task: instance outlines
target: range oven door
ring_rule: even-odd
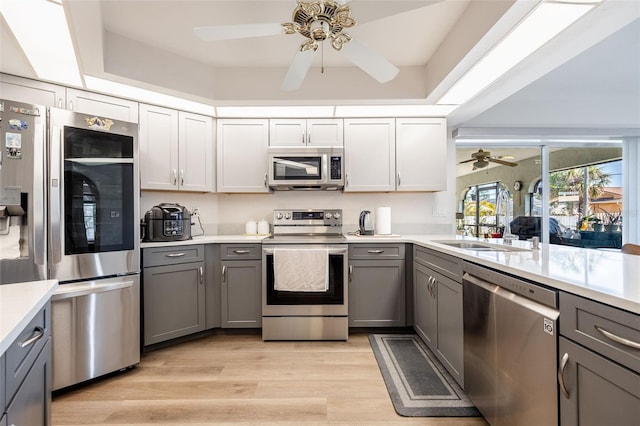
[[[263,284],[262,301],[263,316],[344,316],[348,314],[347,254],[348,250],[345,244],[330,245],[310,244],[303,245],[285,245],[263,246],[263,267],[262,280]],[[274,266],[273,255],[275,247],[284,247],[301,251],[312,248],[328,248],[329,270],[329,283],[327,292],[311,292],[277,291],[274,287]]]

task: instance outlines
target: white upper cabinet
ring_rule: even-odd
[[[269,122],[269,146],[343,146],[343,119],[271,119]]]
[[[269,192],[267,181],[268,156],[267,152],[269,143],[269,119],[219,119],[217,125],[217,191],[231,193],[265,193]]]
[[[42,105],[48,107],[64,108],[66,103],[65,87],[29,79],[22,78],[0,73],[0,98],[30,104]]]
[[[0,98],[12,100],[25,103],[65,109],[81,113],[89,114],[120,121],[138,123],[138,102],[71,88],[66,88],[62,86],[24,78],[0,74]]]
[[[66,109],[80,113],[93,114],[98,116],[115,120],[124,121],[135,123],[139,123],[138,114],[138,103],[133,101],[113,97],[95,93],[70,88],[66,90]]]
[[[446,190],[447,168],[447,149],[446,120],[441,118],[398,118],[396,122],[396,139],[395,143],[396,155],[397,191],[437,191]]]
[[[177,111],[172,109],[144,104],[140,104],[140,136],[139,140],[140,148],[141,189],[200,191],[204,192],[213,191],[214,186],[213,153],[213,121],[211,117]]]
[[[392,191],[396,190],[395,181],[395,119],[380,118],[378,119],[344,119],[345,144],[345,192],[375,192]]]

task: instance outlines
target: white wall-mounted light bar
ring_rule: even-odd
[[[17,40],[38,77],[44,80],[80,87],[83,85],[63,7],[59,1],[37,0],[0,0],[0,12]]]
[[[181,98],[131,86],[87,75],[84,76],[87,88],[112,95],[118,96],[148,103],[182,110],[211,116],[215,116],[215,109],[213,106],[188,100]]]
[[[484,56],[440,98],[437,104],[464,104],[483,90],[528,56],[545,44],[588,12],[602,0],[589,0],[583,1],[571,0],[543,2],[536,8],[490,51]]]

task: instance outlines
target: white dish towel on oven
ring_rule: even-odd
[[[278,291],[319,292],[324,292],[328,290],[329,256],[327,248],[313,248],[295,249],[275,248],[273,253],[274,269],[274,289]]]

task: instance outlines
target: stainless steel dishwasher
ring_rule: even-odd
[[[557,354],[557,321],[559,316],[557,292],[518,278],[470,263],[466,261],[463,266],[464,357],[465,391],[483,415],[492,426],[537,425],[553,426],[558,424],[558,394],[556,378]]]

